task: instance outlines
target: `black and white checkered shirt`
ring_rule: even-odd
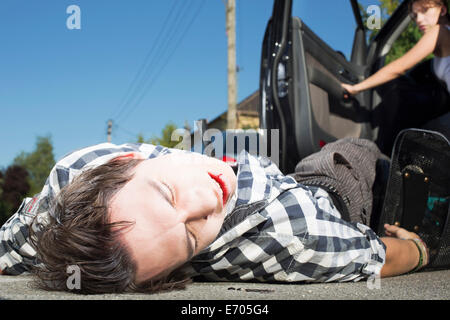
[[[191,276],[200,276],[207,280],[236,281],[250,280],[294,282],[303,281],[355,281],[379,274],[385,260],[385,246],[372,230],[365,225],[343,221],[327,192],[319,188],[312,188],[299,184],[291,177],[283,175],[274,163],[265,158],[255,157],[243,151],[237,158],[236,168],[238,181],[237,188],[228,205],[224,224],[217,238],[205,249],[185,265],[186,269]],[[31,265],[36,264],[35,252],[29,243],[29,229],[35,216],[41,224],[45,221],[50,203],[58,192],[82,171],[103,164],[116,157],[131,152],[141,152],[145,158],[152,158],[163,154],[183,151],[145,144],[131,144],[117,145],[105,143],[73,152],[58,162],[52,170],[41,193],[33,198],[25,199],[20,209],[0,228],[0,269],[9,274],[19,274],[29,271]]]

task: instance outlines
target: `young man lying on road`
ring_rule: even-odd
[[[244,151],[231,163],[196,153],[145,144],[131,144],[117,145],[105,143],[73,152],[58,162],[53,169],[41,193],[24,201],[20,209],[0,229],[0,268],[4,274],[15,275],[27,272],[35,273],[47,289],[67,291],[68,267],[77,266],[80,272],[80,293],[98,293],[134,291],[149,292],[182,287],[194,277],[204,280],[220,281],[305,282],[355,281],[375,276],[390,277],[419,269],[427,264],[427,248],[416,234],[393,225],[385,225],[387,237],[380,238],[366,225],[357,219],[345,220],[340,211],[346,210],[349,217],[357,217],[359,213],[350,205],[338,208],[336,200],[343,193],[338,190],[333,196],[322,188],[297,182],[292,175],[283,175],[274,163],[263,157],[256,157]],[[376,147],[366,140],[347,139],[326,145],[323,149],[336,147]],[[343,153],[332,152],[335,163],[341,163],[343,169],[348,170],[350,166]],[[373,181],[360,178],[352,182],[362,188],[372,187]],[[365,171],[374,171],[374,161],[357,160]],[[365,172],[352,172],[359,176]]]

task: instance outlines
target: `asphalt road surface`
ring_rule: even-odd
[[[375,279],[353,283],[290,284],[275,284],[224,282],[211,283],[199,282],[190,284],[185,290],[154,294],[136,294],[132,293],[122,294],[82,295],[65,292],[51,292],[40,290],[33,286],[33,276],[0,276],[0,300],[195,300],[199,301],[212,300],[327,300],[450,300],[450,270],[443,270],[439,271],[427,271],[389,278]]]

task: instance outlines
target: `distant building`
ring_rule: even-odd
[[[257,129],[259,126],[259,89],[252,94],[246,98],[237,105],[237,127],[240,129]],[[227,111],[217,117],[207,122],[207,129],[212,128],[223,130],[227,130]]]
[[[259,129],[259,90],[258,90],[246,98],[237,105],[237,129]],[[191,131],[191,143],[190,145],[194,147],[194,150],[201,150],[204,143],[203,138],[203,131],[210,129],[217,129],[223,132],[227,129],[227,111],[226,111],[217,117],[209,121],[205,119],[198,119],[204,121],[201,123],[197,123],[197,126],[200,125],[197,130]]]

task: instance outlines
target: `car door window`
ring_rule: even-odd
[[[385,23],[404,0],[379,0],[375,6],[373,0],[358,0],[361,7],[361,12],[366,30],[367,41],[370,42],[384,25]],[[403,55],[417,43],[421,36],[421,34],[414,21],[411,21],[406,28],[395,41],[386,56],[385,61],[385,65],[397,59]],[[373,16],[379,14],[379,23],[375,28],[374,17]]]
[[[310,29],[333,49],[342,53],[349,61],[353,42],[353,37],[356,25],[350,1],[346,0],[334,1],[329,0],[325,1],[293,1],[292,16],[298,17],[303,20]]]

